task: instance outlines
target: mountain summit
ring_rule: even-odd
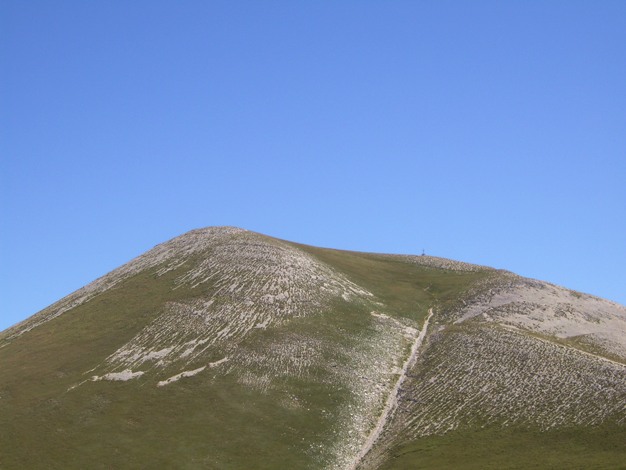
[[[245,469],[502,468],[620,468],[626,460],[626,308],[615,303],[500,270],[435,257],[376,254],[323,249],[280,240],[231,226],[194,230],[158,246],[0,334],[0,468],[178,468]]]

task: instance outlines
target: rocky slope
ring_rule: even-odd
[[[536,433],[537,439],[567,431],[583,437],[608,428],[616,440],[626,437],[626,307],[503,271],[433,257],[366,254],[307,247],[236,228],[219,227],[195,230],[158,246],[0,335],[0,468],[94,468],[132,468],[162,466],[177,468],[375,468],[404,463],[416,467],[426,454],[413,451],[421,441],[471,435],[482,429],[508,429]],[[597,462],[617,462],[626,457],[626,449],[618,446],[608,451],[595,449]],[[485,456],[482,468],[490,466],[490,456]],[[536,458],[526,453],[519,460]]]

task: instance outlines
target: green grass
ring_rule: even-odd
[[[315,431],[323,427],[310,425],[325,418],[305,408],[295,410],[286,408],[275,400],[277,394],[265,395],[240,385],[228,377],[206,377],[190,378],[174,387],[158,388],[152,383],[105,383],[89,383],[66,395],[57,397],[54,406],[40,406],[25,413],[14,414],[9,422],[3,422],[3,441],[11,451],[4,453],[0,461],[2,468],[277,468],[283,465],[293,468],[307,468],[310,464],[308,443],[320,440]]]
[[[460,272],[423,266],[405,261],[397,257],[381,254],[354,252],[319,248],[293,244],[299,248],[304,250],[343,273],[354,282],[370,291],[380,299],[391,313],[413,319],[421,324],[427,315],[429,308],[437,306],[441,309],[451,308],[467,292],[474,283],[494,275],[493,271],[488,270],[471,272]]]
[[[85,303],[13,340],[10,345],[0,349],[0,391],[4,390],[21,403],[36,397],[40,398],[68,387],[83,373],[128,341],[161,312],[166,301],[188,298],[193,294],[187,289],[172,289],[174,279],[179,272],[173,271],[162,277],[157,277],[149,272],[140,273]]]
[[[469,432],[450,432],[442,436],[434,436],[422,438],[395,448],[388,452],[388,459],[380,468],[385,470],[452,469],[477,470],[530,469],[626,469],[626,445],[623,428],[607,427],[538,432],[527,429],[499,428],[480,429]]]

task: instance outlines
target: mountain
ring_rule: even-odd
[[[499,270],[435,257],[374,254],[324,249],[288,242],[229,226],[195,230],[160,245],[0,334],[0,469],[146,468],[223,469],[525,468],[626,468],[626,308],[612,302]]]

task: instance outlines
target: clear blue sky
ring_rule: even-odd
[[[0,330],[10,326],[163,241],[194,228],[213,225],[234,225],[282,238],[315,245],[367,251],[432,254],[506,269],[626,303],[626,2],[621,1],[184,1],[39,1],[3,0],[0,4],[0,255]]]

